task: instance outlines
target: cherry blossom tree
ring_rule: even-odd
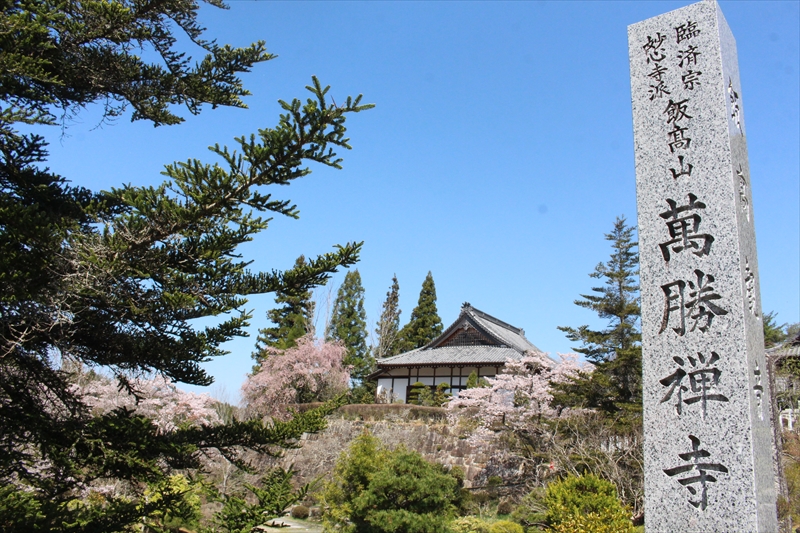
[[[181,390],[168,377],[156,376],[151,379],[138,378],[129,381],[130,391],[120,387],[117,381],[94,374],[90,379],[81,379],[79,384],[74,386],[75,392],[81,395],[85,403],[98,415],[120,408],[124,408],[151,419],[161,432],[170,432],[185,424],[200,426],[218,424],[222,422],[215,408],[216,401],[207,394],[198,394]]]
[[[296,340],[296,346],[285,350],[266,347],[260,358],[262,360],[259,371],[249,376],[241,388],[244,402],[251,411],[260,415],[281,419],[287,418],[288,406],[295,404],[329,400],[347,390],[350,378],[349,368],[342,365],[347,349],[340,343],[317,340],[310,333]]]
[[[590,373],[593,365],[578,362],[576,354],[559,355],[560,361],[553,361],[547,354],[540,352],[527,352],[523,358],[517,360],[509,358],[505,364],[504,370],[494,378],[487,378],[488,386],[468,389],[461,391],[458,397],[451,400],[448,406],[455,417],[461,408],[469,408],[476,413],[479,426],[475,434],[478,437],[500,424],[511,430],[522,430],[533,422],[540,421],[542,417],[555,417],[559,412],[551,404],[553,398],[551,384],[566,382],[580,373]]]

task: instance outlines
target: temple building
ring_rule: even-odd
[[[766,356],[769,367],[769,373],[771,381],[771,390],[774,397],[773,406],[777,405],[778,416],[781,429],[793,431],[800,431],[800,378],[795,371],[792,371],[792,367],[797,368],[800,361],[800,333],[790,340],[778,346],[766,351]]]
[[[450,387],[450,393],[455,396],[466,387],[468,376],[475,371],[479,377],[492,378],[498,374],[508,358],[521,359],[527,351],[541,351],[524,337],[524,331],[475,308],[465,302],[457,319],[438,337],[423,347],[391,357],[377,360],[377,370],[367,378],[377,382],[379,395],[390,396],[392,401],[405,403],[412,384],[419,382],[432,387],[446,382]]]

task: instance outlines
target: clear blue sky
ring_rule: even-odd
[[[316,169],[312,176],[276,192],[300,206],[301,220],[275,219],[270,228],[241,250],[256,269],[289,268],[299,254],[316,255],[346,241],[365,240],[360,269],[370,324],[376,319],[394,273],[399,278],[403,323],[408,319],[427,271],[432,271],[437,288],[439,313],[446,326],[456,317],[464,301],[517,326],[544,352],[569,352],[571,345],[556,326],[601,325],[593,314],[572,304],[597,282],[587,276],[611,251],[603,237],[619,214],[636,223],[635,184],[626,25],[687,5],[683,2],[232,2],[227,12],[205,6],[200,13],[211,37],[239,46],[262,38],[279,58],[258,66],[243,79],[252,93],[246,109],[209,109],[179,126],[158,128],[125,120],[94,130],[96,114],[84,113],[62,141],[53,130],[50,167],[79,184],[99,190],[123,183],[148,184],[160,182],[162,166],[175,160],[212,159],[205,147],[276,124],[279,100],[302,96],[312,74],[331,87],[335,100],[360,93],[377,108],[347,119],[353,150],[343,154],[345,170]],[[800,1],[723,1],[719,2],[738,43],[744,113],[747,129],[764,311],[776,311],[780,322],[800,322]],[[231,354],[206,366],[219,382],[209,389],[234,399],[249,367],[255,335],[230,343]],[[252,297],[247,307],[254,310],[251,332],[265,326],[271,296]],[[344,276],[333,279],[334,290]]]

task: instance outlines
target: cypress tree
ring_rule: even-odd
[[[311,299],[313,291],[307,290],[294,292],[287,290],[276,291],[275,304],[284,304],[267,312],[267,316],[274,325],[270,327],[260,329],[257,341],[257,351],[252,356],[258,360],[263,349],[268,346],[283,350],[296,346],[296,340],[312,330],[312,322],[314,310],[314,303]],[[302,254],[295,262],[295,269],[307,266],[305,258]]]
[[[399,333],[398,352],[404,352],[423,347],[442,333],[443,325],[437,311],[436,300],[436,291],[434,282],[431,272],[429,271],[422,285],[417,305],[412,312],[409,321]]]
[[[352,366],[351,377],[356,381],[362,381],[372,368],[372,362],[367,345],[366,314],[364,307],[364,292],[360,274],[357,269],[347,273],[343,282],[338,291],[334,304],[331,318],[326,335],[326,340],[342,342],[347,350],[344,364]]]
[[[382,312],[379,320],[376,326],[375,332],[378,338],[378,342],[374,350],[376,358],[383,358],[398,354],[398,345],[399,323],[401,311],[399,307],[399,284],[395,274],[392,279],[392,283],[382,307]]]
[[[612,412],[623,410],[635,411],[641,409],[641,335],[638,325],[641,313],[639,299],[637,242],[633,240],[634,228],[627,225],[625,217],[617,217],[612,232],[605,235],[606,240],[611,241],[612,251],[609,261],[598,264],[590,277],[604,281],[603,286],[591,288],[594,294],[584,295],[574,304],[595,311],[600,318],[608,320],[608,326],[601,330],[592,330],[586,325],[577,328],[559,327],[571,341],[581,342],[581,346],[574,349],[597,366],[593,373],[566,388],[567,397],[573,397],[566,403],[578,403],[588,407],[596,407]]]

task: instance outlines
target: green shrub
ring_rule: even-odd
[[[424,393],[430,390],[428,386],[421,382],[417,381],[411,385],[411,387],[408,393],[407,403],[416,405],[420,405],[420,401],[419,396]]]
[[[491,524],[490,527],[489,533],[524,533],[523,527],[516,523],[506,520],[501,520]]]
[[[503,479],[499,476],[494,475],[489,477],[486,484],[488,492],[492,499],[497,497],[498,488],[503,485]]]
[[[507,515],[511,514],[514,510],[514,503],[509,499],[505,498],[500,500],[497,507],[497,515]]]
[[[334,479],[326,487],[323,496],[326,508],[323,519],[326,530],[335,530],[344,533],[424,533],[446,531],[460,498],[460,482],[458,478],[445,470],[443,466],[426,462],[420,454],[402,448],[392,451],[385,449],[377,439],[368,433],[364,433],[356,439],[347,452],[341,456],[334,470]]]
[[[624,516],[621,517],[609,508],[599,512],[592,512],[585,515],[572,515],[552,528],[553,533],[634,533],[635,531],[631,521]]]
[[[305,498],[309,487],[305,486],[295,490],[292,485],[293,470],[284,470],[279,468],[270,471],[262,477],[260,483],[261,487],[246,484],[245,488],[252,494],[247,499],[234,495],[228,495],[222,496],[222,508],[213,515],[213,531],[221,533],[241,533],[251,531],[254,527],[264,523],[269,520],[283,515],[285,509]]]
[[[201,512],[200,484],[193,482],[188,478],[180,474],[175,474],[155,484],[149,485],[144,494],[148,502],[153,503],[163,500],[171,502],[165,510],[152,513],[144,522],[147,527],[156,531],[176,529],[181,526],[195,528],[199,523]],[[91,502],[91,498],[87,499]]]
[[[477,372],[473,370],[468,377],[466,385],[467,389],[481,387],[487,387],[489,384],[487,380],[483,377],[479,378]]]
[[[490,524],[480,518],[472,516],[467,516],[465,517],[461,517],[450,523],[450,528],[453,533],[491,533]]]
[[[388,420],[422,420],[433,424],[447,421],[447,411],[440,407],[429,407],[410,404],[349,404],[341,407],[330,416],[334,418],[341,418],[347,420],[379,421]],[[299,404],[298,406],[301,410],[305,404]]]
[[[292,508],[291,513],[291,517],[299,519],[304,519],[309,518],[310,510],[307,506],[303,505],[297,505]]]
[[[375,404],[376,394],[377,382],[367,380],[362,382],[351,390],[348,396],[348,403],[361,405],[366,404]]]
[[[615,487],[609,482],[590,474],[578,477],[569,477],[548,485],[544,501],[547,507],[546,522],[558,533],[632,533],[633,527],[627,511],[617,498]]]
[[[546,491],[544,487],[538,487],[533,490],[522,499],[519,504],[512,513],[512,519],[517,522],[528,528],[532,528],[545,526],[547,519],[547,508],[545,501]]]
[[[437,386],[433,387],[426,385],[421,382],[414,382],[411,386],[407,399],[408,403],[421,406],[440,407],[449,401],[451,395],[449,392],[450,386],[446,383],[441,383]]]

